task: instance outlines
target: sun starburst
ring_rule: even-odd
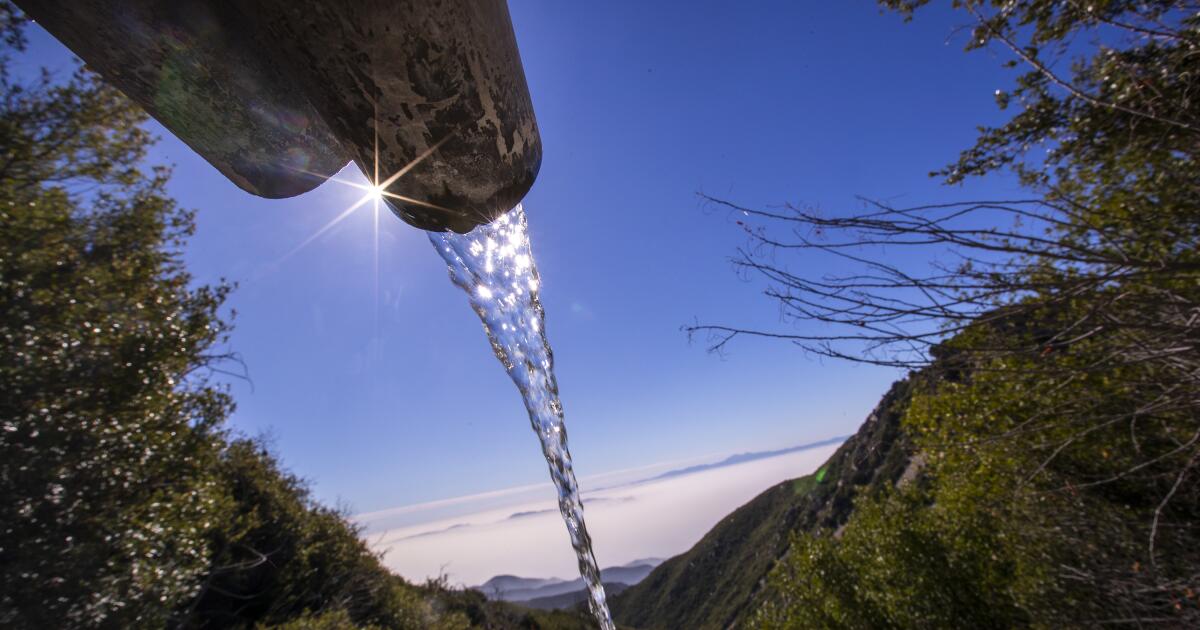
[[[376,217],[376,242],[378,238],[378,213],[380,203],[391,199],[408,204],[418,205],[448,212],[447,208],[389,190],[400,179],[436,151],[450,137],[446,137],[435,143],[397,171],[381,180],[379,173],[378,142],[376,142],[374,163],[372,167],[373,172],[365,183],[334,176],[327,177],[327,180],[362,191],[362,196],[286,254],[281,261],[293,255],[301,250],[331,229],[355,211],[371,201]],[[313,175],[317,174],[301,171]]]
[[[359,164],[365,181],[323,175],[301,169],[292,169],[311,176],[322,177],[329,181],[361,191],[361,195],[326,223],[300,242],[297,246],[275,261],[275,268],[317,240],[355,212],[369,203],[372,210],[374,325],[377,336],[380,295],[380,211],[382,205],[394,211],[392,204],[396,202],[426,207],[446,212],[452,211],[441,206],[405,195],[393,190],[401,179],[434,153],[450,138],[452,134],[439,139],[399,169],[385,177],[381,177],[378,126],[378,113],[376,104],[374,132],[373,158],[369,173]]]

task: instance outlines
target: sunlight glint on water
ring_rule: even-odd
[[[579,570],[588,587],[590,608],[603,630],[614,629],[584,519],[583,509],[568,447],[562,407],[553,370],[553,355],[544,331],[544,313],[538,296],[539,276],[531,253],[523,207],[519,205],[490,224],[478,227],[466,235],[451,233],[430,233],[431,242],[447,263],[452,282],[467,292],[472,307],[481,319],[494,352],[520,391],[525,402],[533,429],[537,434],[558,495],[558,504],[578,560]]]

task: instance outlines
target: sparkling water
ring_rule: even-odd
[[[558,497],[558,504],[578,560],[579,571],[589,590],[589,607],[603,630],[614,629],[584,518],[583,509],[568,447],[563,412],[553,368],[553,355],[545,333],[543,309],[539,299],[539,277],[530,247],[523,208],[519,205],[505,215],[464,235],[452,233],[430,233],[431,242],[446,262],[452,282],[468,293],[470,304],[481,320],[495,354],[521,393],[533,428],[539,439]]]

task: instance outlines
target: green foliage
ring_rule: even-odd
[[[754,623],[764,628],[1006,628],[1024,624],[1024,616],[1010,596],[1011,570],[1006,562],[998,562],[996,554],[1004,546],[986,519],[966,525],[961,521],[947,521],[939,509],[929,507],[920,493],[910,489],[858,501],[851,524],[838,535],[797,535],[786,559],[772,573],[772,584],[777,593],[759,612]]]
[[[62,84],[17,85],[3,72],[0,129],[4,160],[0,168],[0,396],[0,522],[0,622],[9,627],[151,626],[163,623],[170,609],[191,597],[206,560],[205,530],[218,518],[221,503],[211,473],[217,428],[232,405],[226,394],[203,379],[210,352],[227,330],[216,312],[229,287],[191,287],[177,250],[191,230],[191,218],[164,195],[165,170],[146,174],[131,168],[142,156],[148,138],[138,125],[145,117],[117,93],[81,73]],[[20,43],[10,9],[5,9],[6,41]]]
[[[1143,407],[1138,384],[1154,376],[1130,373],[1156,369],[1153,364],[1103,364],[1094,353],[1108,350],[1100,338],[1078,342],[1069,349],[1022,361],[1012,356],[974,367],[967,377],[949,378],[934,365],[908,409],[903,422],[926,464],[921,482],[858,501],[847,525],[834,536],[828,531],[796,535],[786,558],[771,575],[772,594],[754,621],[765,628],[1085,627],[1131,619],[1186,625],[1198,608],[1195,579],[1200,501],[1195,487],[1182,487],[1176,456],[1194,433],[1194,419]],[[991,336],[1020,334],[981,326],[951,341],[950,347],[992,346]],[[1077,370],[1077,363],[1093,366],[1092,370]],[[1140,407],[1135,417],[1127,407]]]
[[[437,618],[421,594],[381,566],[343,514],[312,502],[303,483],[283,471],[260,443],[248,440],[234,440],[223,449],[216,467],[218,483],[229,508],[208,532],[209,565],[195,600],[189,604],[180,623],[190,627],[249,627],[254,624],[280,624],[315,613],[325,621],[341,619],[341,614],[358,625],[388,628],[431,628]],[[337,615],[321,616],[333,610]]]
[[[820,483],[824,476],[824,468],[816,475],[806,475],[792,481],[792,487],[794,492],[798,495],[806,495],[810,492]]]
[[[347,611],[342,608],[316,615],[306,613],[287,622],[273,625],[261,625],[256,628],[262,630],[382,630],[379,626],[369,625],[365,626],[355,624]]]
[[[430,594],[435,606],[443,615],[444,625],[436,628],[508,628],[526,630],[588,630],[595,627],[595,620],[584,609],[548,611],[528,609],[501,601],[489,601],[483,593],[473,590],[449,589],[443,581],[432,581],[424,585],[423,590]]]
[[[1200,600],[1196,599],[1200,505],[1196,484],[1186,483],[1194,457],[1189,444],[1200,429],[1192,410],[1162,394],[1147,405],[1152,382],[1174,388],[1175,376],[1154,362],[1116,363],[1106,360],[1112,341],[1098,335],[1038,358],[1010,358],[976,371],[967,383],[945,384],[914,404],[910,425],[934,463],[934,501],[952,511],[983,510],[1010,524],[1011,536],[1020,538],[1019,556],[1033,587],[1021,595],[1023,605],[1048,625],[1084,625],[1114,619],[1157,619],[1184,622],[1200,614]]]
[[[900,240],[918,232],[959,251],[967,262],[948,273],[893,285],[935,291],[930,307],[907,307],[955,334],[934,348],[903,424],[926,465],[919,483],[860,502],[840,535],[801,533],[771,579],[773,597],[756,618],[763,627],[1081,627],[1158,624],[1184,628],[1200,624],[1200,483],[1200,404],[1195,376],[1200,373],[1200,103],[1194,98],[1200,73],[1200,4],[1176,1],[1098,2],[957,0],[952,4],[975,22],[968,49],[994,46],[1027,70],[1010,90],[997,92],[997,104],[1015,112],[1004,126],[982,129],[978,142],[941,174],[951,183],[1010,167],[1043,199],[1038,205],[984,204],[1000,216],[1019,219],[1014,230],[972,231],[952,228],[947,218],[913,220],[914,211],[891,211],[831,224]],[[859,293],[874,323],[898,316],[879,294]],[[884,0],[883,4],[912,16],[925,0]],[[886,343],[918,338],[893,335]]]

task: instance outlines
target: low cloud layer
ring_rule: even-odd
[[[408,579],[418,581],[446,573],[452,584],[477,585],[498,574],[511,574],[530,577],[576,578],[576,563],[565,528],[558,514],[553,491],[549,486],[490,493],[481,501],[450,500],[461,506],[478,505],[474,512],[441,515],[445,502],[362,515],[359,519],[367,525],[367,539],[376,549],[385,552],[385,564]],[[602,488],[584,494],[585,511],[598,562],[603,566],[619,565],[644,557],[669,557],[687,550],[724,516],[776,483],[813,472],[839,445],[827,444],[813,448],[669,477]],[[402,526],[391,526],[396,514],[404,517]]]

